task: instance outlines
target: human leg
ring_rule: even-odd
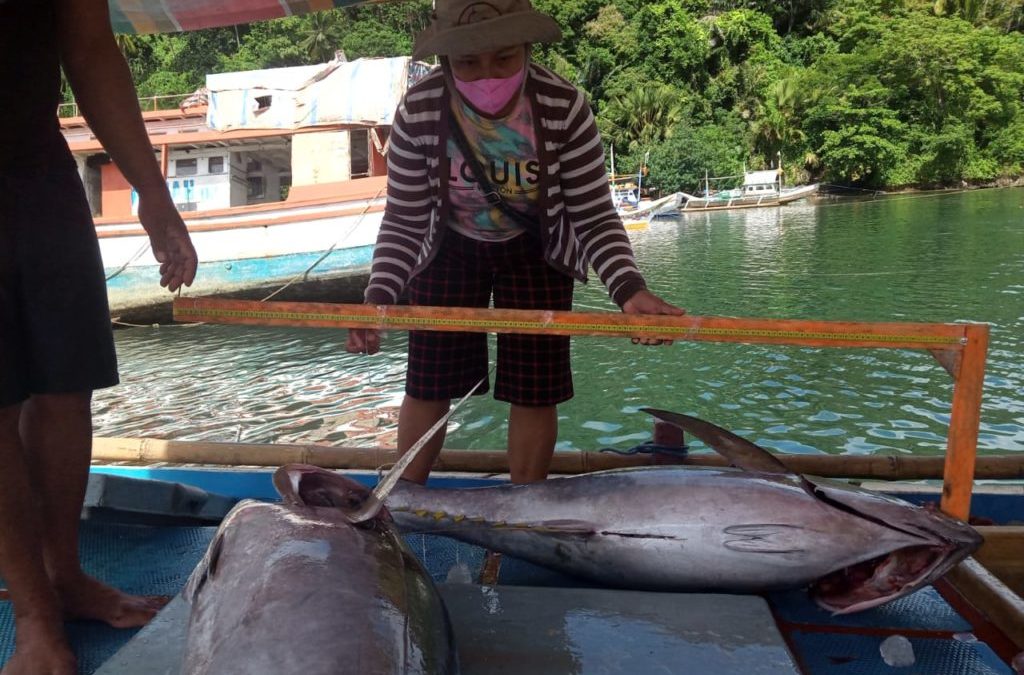
[[[543,480],[548,474],[558,432],[557,404],[573,397],[569,338],[561,336],[502,334],[498,336],[498,363],[494,398],[510,403],[508,449],[512,482],[523,483]],[[523,235],[509,244],[495,281],[495,307],[516,309],[569,310],[572,306],[573,279],[553,270],[544,261],[538,242]]]
[[[413,331],[409,333],[408,365],[406,379],[406,395],[400,408],[397,447],[402,454],[407,451],[450,409],[451,399],[462,397],[488,375],[488,349],[485,335],[472,333]],[[409,300],[412,305],[487,307],[491,295],[490,273],[481,263],[481,256],[477,254],[478,243],[449,230],[436,259],[409,284]],[[443,427],[430,440],[403,475],[405,479],[424,484],[444,442],[446,432]],[[477,392],[484,393],[489,389],[486,382]]]
[[[0,408],[0,460],[4,467],[0,474],[0,573],[7,584],[16,624],[16,651],[2,671],[2,675],[19,675],[23,673],[54,675],[69,675],[77,672],[74,658],[64,635],[61,611],[57,596],[47,576],[43,558],[41,516],[34,506],[40,502],[39,495],[34,493],[18,432],[18,422],[22,405],[16,404]]]
[[[164,597],[131,596],[104,584],[86,574],[81,568],[79,557],[79,532],[80,516],[88,478],[92,442],[91,393],[35,394],[23,406],[20,423],[20,436],[28,457],[33,484],[41,494],[37,502],[40,506],[44,536],[42,544],[45,567],[61,602],[66,617],[100,620],[116,627],[134,627],[145,625],[169,599]]]
[[[401,407],[399,415],[397,444],[400,454],[404,454],[440,419],[446,414],[450,406],[450,400],[421,400],[406,394]],[[442,426],[430,439],[403,474],[403,479],[422,484],[426,483],[429,473],[441,450],[444,442],[446,429]]]
[[[512,483],[528,483],[543,480],[547,477],[557,437],[558,423],[556,406],[524,406],[512,404],[510,409],[508,439],[508,456]]]
[[[81,570],[78,554],[79,517],[88,477],[92,438],[90,392],[119,382],[101,255],[91,215],[76,168],[68,156],[67,161],[54,160],[46,169],[26,182],[9,223],[15,233],[18,300],[29,396],[21,411],[19,433],[41,509],[44,562],[67,617],[97,619],[118,627],[139,626],[152,617],[161,601],[127,596],[93,579]]]

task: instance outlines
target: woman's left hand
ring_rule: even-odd
[[[668,303],[647,290],[641,290],[632,295],[623,305],[622,311],[627,314],[650,314],[673,315],[685,315],[685,310]],[[665,340],[645,338],[632,338],[633,344],[640,344],[651,345],[672,344],[672,340]]]

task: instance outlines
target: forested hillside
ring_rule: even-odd
[[[1024,173],[1024,0],[739,0],[533,0],[536,7],[557,17],[567,37],[561,44],[536,49],[537,58],[588,92],[607,145],[614,144],[619,171],[635,169],[642,154],[650,152],[650,179],[664,190],[697,189],[707,169],[713,175],[737,174],[743,168],[768,167],[781,156],[789,181],[816,180],[871,188],[979,184],[1018,179]],[[180,34],[120,37],[142,95],[185,93],[202,86],[206,73],[322,62],[340,48],[350,58],[409,54],[413,36],[427,24],[431,2],[421,0],[376,5],[250,25]]]

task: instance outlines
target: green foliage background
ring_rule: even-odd
[[[744,168],[766,168],[781,159],[790,183],[813,180],[875,188],[983,183],[1020,178],[1024,169],[1024,0],[789,0],[783,3],[772,0],[533,0],[536,8],[557,18],[566,36],[558,45],[536,47],[534,56],[587,92],[607,146],[614,144],[618,171],[633,171],[644,154],[650,152],[650,180],[663,190],[697,190],[707,169],[712,175],[737,174]],[[206,73],[318,63],[342,49],[349,58],[410,54],[413,38],[429,22],[430,0],[372,5],[248,25],[178,34],[120,37],[141,96],[188,93],[203,85]]]

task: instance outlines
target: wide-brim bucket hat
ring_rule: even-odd
[[[435,0],[431,24],[417,36],[412,57],[419,59],[429,55],[456,56],[486,52],[518,44],[558,42],[562,37],[562,32],[556,21],[551,17],[534,9],[530,0],[491,0],[484,2],[469,0]]]

